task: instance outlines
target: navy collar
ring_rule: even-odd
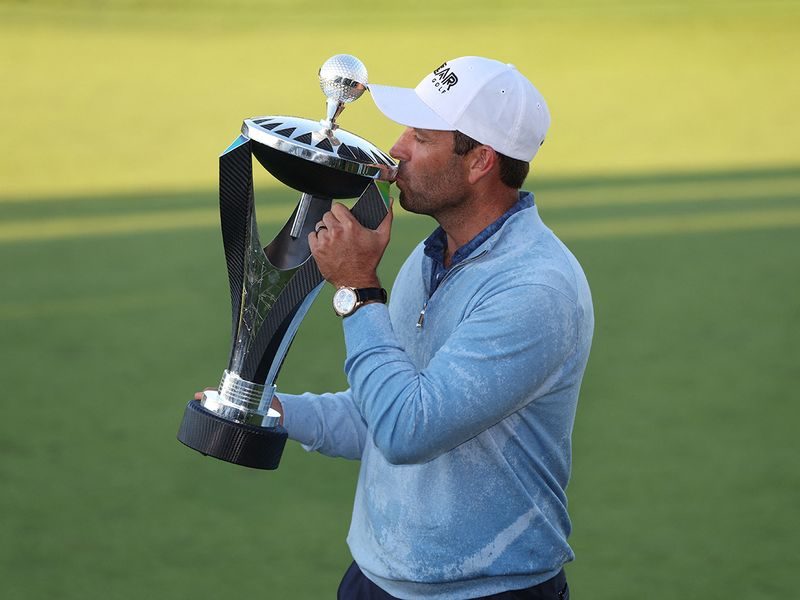
[[[434,291],[449,270],[461,262],[498,231],[511,216],[520,211],[534,206],[534,197],[532,193],[520,191],[518,201],[502,215],[468,242],[457,249],[452,258],[449,269],[444,267],[444,255],[447,245],[447,238],[445,232],[440,225],[424,242],[424,254],[432,259],[432,265],[430,285],[430,295]]]

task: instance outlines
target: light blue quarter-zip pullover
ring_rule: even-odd
[[[529,587],[553,577],[574,555],[566,540],[571,529],[565,492],[571,469],[571,436],[579,390],[590,349],[594,318],[589,288],[578,261],[542,222],[529,194],[523,193],[502,224],[435,282],[433,263],[421,243],[402,266],[391,292],[389,305],[369,304],[343,320],[347,353],[345,369],[351,389],[337,394],[280,395],[290,437],[323,454],[362,460],[348,541],[353,557],[366,576],[395,597],[458,600]]]

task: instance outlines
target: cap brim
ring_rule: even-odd
[[[373,84],[369,84],[368,88],[375,103],[379,110],[390,119],[402,125],[413,128],[451,131],[456,129],[439,116],[426,104],[420,98],[412,88],[405,88]]]

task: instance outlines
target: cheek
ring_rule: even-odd
[[[433,148],[426,148],[416,156],[415,156],[417,167],[420,172],[442,175],[447,169],[451,168],[451,160],[450,156],[439,151]]]
[[[412,186],[416,188],[426,188],[438,186],[444,181],[448,181],[459,177],[460,171],[456,172],[461,166],[451,153],[444,153],[440,149],[424,144],[416,144],[405,163],[401,168],[400,175]]]

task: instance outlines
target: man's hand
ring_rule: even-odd
[[[283,407],[280,401],[277,396],[273,396],[271,403],[270,408],[275,410],[280,413],[279,425],[283,425],[284,421],[284,414]]]
[[[386,216],[375,231],[362,226],[345,206],[336,202],[330,211],[324,214],[322,220],[316,225],[316,231],[309,234],[309,246],[323,277],[335,286],[347,286],[355,288],[381,287],[376,271],[377,267],[389,242],[393,215],[391,205]]]

